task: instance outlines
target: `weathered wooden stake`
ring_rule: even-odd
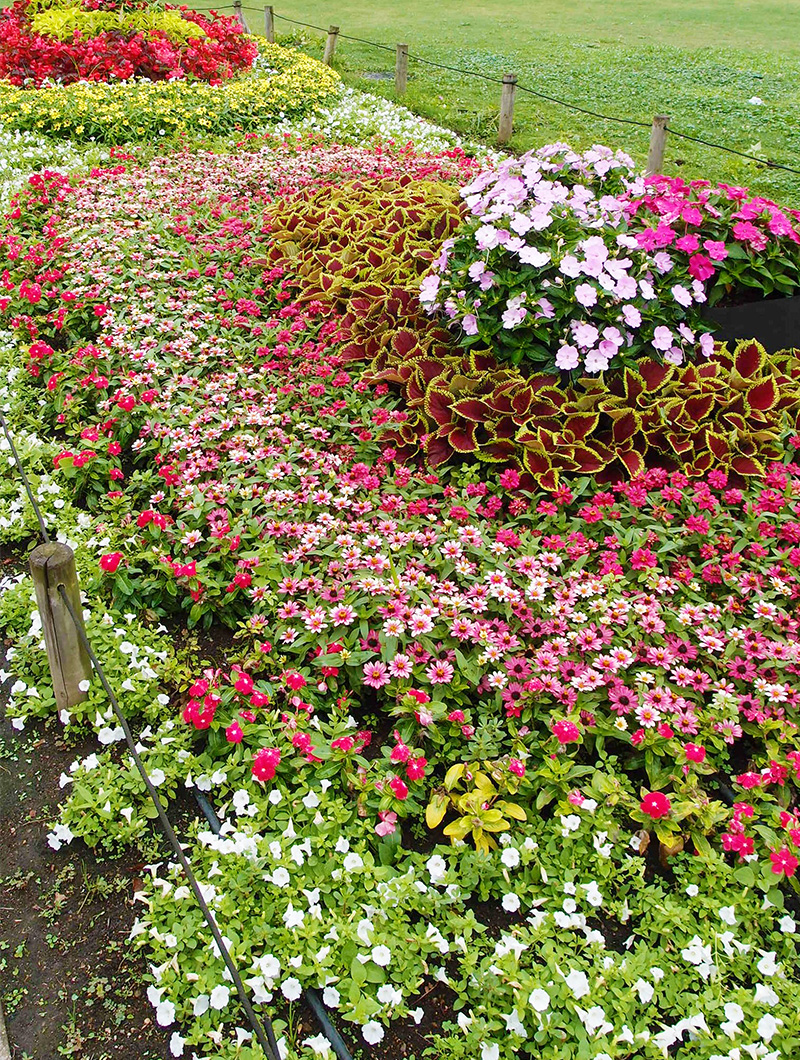
[[[327,65],[331,65],[335,50],[339,31],[339,26],[330,26],[324,50],[323,59],[323,63]]]
[[[234,14],[245,33],[249,33],[249,31],[242,8],[242,0],[234,0]]]
[[[506,143],[510,140],[513,130],[513,120],[514,104],[517,81],[517,76],[513,74],[504,74],[503,81],[497,141],[500,145]]]
[[[88,656],[79,636],[72,618],[59,592],[59,586],[63,585],[71,605],[82,624],[82,608],[73,552],[67,545],[56,542],[39,545],[30,555],[29,564],[34,583],[37,603],[43,629],[46,648],[58,710],[68,709],[85,699],[87,694],[78,685],[91,679],[92,667]]]
[[[396,51],[395,86],[396,95],[402,95],[407,91],[408,73],[408,44],[397,44]]]
[[[272,4],[264,7],[264,18],[265,36],[268,42],[275,43],[274,18],[274,12]]]
[[[645,176],[662,173],[668,122],[669,116],[658,115],[653,118],[649,146],[649,151]]]

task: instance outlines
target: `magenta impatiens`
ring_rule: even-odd
[[[628,156],[597,145],[581,155],[564,144],[554,144],[502,162],[480,174],[461,191],[468,213],[460,231],[449,240],[420,287],[421,302],[458,328],[462,345],[471,348],[490,347],[499,359],[537,371],[592,375],[650,358],[676,365],[709,357],[713,350],[712,328],[701,307],[757,289],[768,295],[789,295],[800,286],[800,235],[798,214],[734,186],[659,176],[641,179]]]

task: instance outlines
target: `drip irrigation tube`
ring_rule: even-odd
[[[318,991],[313,988],[306,988],[303,994],[338,1060],[354,1060],[346,1044],[328,1016]],[[212,831],[215,835],[220,833],[221,826],[220,821],[210,801],[202,792],[195,790],[194,795],[197,803]]]

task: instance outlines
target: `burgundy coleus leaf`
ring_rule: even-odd
[[[447,437],[442,436],[436,435],[429,435],[426,439],[423,447],[426,458],[431,467],[435,468],[443,464],[448,460],[452,458],[454,451]]]
[[[433,387],[429,387],[425,395],[424,404],[425,413],[440,426],[447,426],[451,424],[453,419],[452,407],[454,403],[454,397],[449,390]]]
[[[734,354],[733,365],[738,375],[745,379],[750,379],[757,375],[761,367],[764,349],[754,340],[740,342],[736,347]]]
[[[730,465],[733,470],[738,474],[744,477],[763,476],[764,472],[764,468],[761,462],[751,457],[743,456],[736,456],[731,460]]]
[[[721,434],[716,433],[710,430],[706,430],[705,435],[705,445],[713,457],[723,465],[727,462],[730,455],[730,445],[726,436]]]
[[[477,451],[478,447],[478,443],[476,437],[476,424],[471,423],[464,425],[453,425],[441,429],[440,434],[446,435],[448,441],[453,450],[458,453],[473,453]]]
[[[646,466],[644,456],[640,451],[634,449],[630,449],[626,451],[621,451],[616,454],[617,457],[623,464],[632,478],[638,477],[644,473]]]
[[[493,418],[494,414],[489,404],[477,397],[459,399],[452,406],[452,412],[457,415],[465,419],[470,420],[476,423],[483,423]]]
[[[680,454],[691,452],[693,448],[693,443],[691,438],[685,433],[678,434],[674,431],[668,431],[665,436],[667,442],[673,451]]]
[[[481,459],[499,463],[504,462],[511,462],[515,461],[517,449],[516,445],[511,441],[498,438],[481,445],[479,453]]]
[[[421,349],[417,333],[409,329],[400,329],[391,336],[391,349],[393,354],[400,358],[405,358],[410,357],[413,351]]]
[[[667,364],[660,364],[651,360],[643,360],[638,362],[637,367],[637,373],[640,377],[647,391],[652,392],[660,389],[673,374],[674,368]]]
[[[569,416],[564,420],[563,427],[564,435],[575,441],[583,441],[596,430],[599,420],[599,415],[595,414],[574,414]],[[629,415],[633,416],[635,430],[636,417],[632,413]]]
[[[705,394],[687,398],[684,404],[682,420],[688,419],[689,423],[697,423],[708,416],[714,406],[714,397],[710,394]]]
[[[746,398],[748,405],[752,408],[763,412],[769,410],[776,404],[778,397],[778,390],[773,378],[767,378],[766,380],[748,389],[746,393]]]

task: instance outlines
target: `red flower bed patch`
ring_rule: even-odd
[[[28,0],[17,0],[14,4],[0,14],[0,78],[20,87],[41,87],[45,81],[52,80],[67,84],[83,80],[109,82],[138,78],[153,80],[193,79],[216,83],[231,78],[237,71],[251,66],[257,54],[256,44],[245,35],[236,20],[216,13],[202,14],[184,7],[166,10],[179,10],[183,19],[203,30],[204,35],[183,41],[173,40],[164,32],[105,31],[89,38],[76,33],[70,41],[35,33],[31,23],[31,6]]]

